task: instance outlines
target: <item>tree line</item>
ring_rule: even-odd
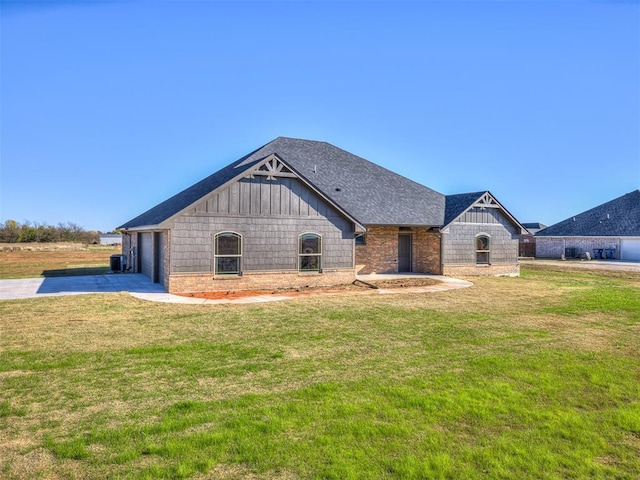
[[[3,223],[0,222],[0,243],[54,242],[99,243],[99,236],[101,232],[97,231],[88,231],[76,224],[71,222],[61,223],[55,226],[41,223],[27,221],[20,223],[14,220],[8,220]]]

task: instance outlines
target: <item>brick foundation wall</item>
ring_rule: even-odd
[[[231,291],[236,290],[272,290],[278,288],[297,288],[338,285],[352,283],[355,279],[354,269],[345,270],[325,271],[320,273],[278,272],[246,273],[241,276],[215,276],[210,273],[178,273],[170,275],[167,290],[171,293],[185,293]]]
[[[356,245],[355,251],[356,257],[356,267],[361,274],[378,273],[398,273],[398,233],[408,233],[412,235],[412,272],[417,273],[423,273],[440,274],[440,238],[434,234],[427,231],[425,227],[414,228],[401,232],[397,226],[370,227],[365,237],[366,245]]]
[[[445,265],[443,268],[443,275],[456,277],[457,276],[519,276],[520,272],[520,264],[494,264],[492,265]]]

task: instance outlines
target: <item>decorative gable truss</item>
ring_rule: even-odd
[[[492,196],[490,192],[485,192],[479,199],[475,201],[467,211],[460,217],[460,221],[475,223],[483,223],[502,224],[515,234],[520,234],[523,229],[518,221]]]
[[[299,177],[287,167],[284,164],[278,156],[273,154],[266,158],[264,162],[250,173],[247,177],[252,179],[258,176],[262,176],[266,177],[266,180],[273,181],[277,178],[297,178]]]
[[[482,208],[502,208],[501,206],[493,197],[489,192],[484,193],[472,206],[473,207],[484,209]]]
[[[181,213],[187,215],[207,215],[211,216],[226,215],[310,217],[330,217],[341,216],[353,223],[355,231],[364,232],[364,227],[290,168],[275,154],[271,154],[250,168],[199,200]]]
[[[468,206],[452,223],[493,224],[499,224],[503,225],[515,234],[520,234],[524,229],[517,220],[495,199],[489,191],[483,193],[480,197]]]

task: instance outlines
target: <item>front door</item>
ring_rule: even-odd
[[[399,234],[398,239],[398,272],[412,272],[412,260],[411,256],[412,246],[412,238],[411,234]]]

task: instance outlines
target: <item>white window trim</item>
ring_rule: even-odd
[[[214,275],[227,276],[231,275],[235,275],[240,276],[242,273],[242,264],[243,242],[243,238],[242,234],[234,231],[222,231],[214,234],[214,254],[213,265]],[[227,235],[229,234],[236,235],[239,239],[239,254],[231,254],[219,255],[217,251],[218,247],[218,237],[222,235]],[[238,272],[232,272],[228,273],[222,272],[218,272],[217,268],[218,262],[218,258],[231,258],[239,258]]]

